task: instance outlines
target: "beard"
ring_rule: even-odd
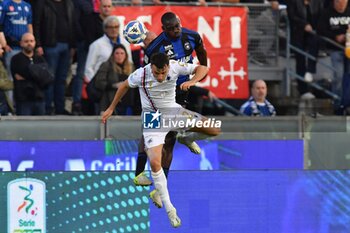
[[[34,47],[30,46],[26,46],[28,47],[24,47],[23,49],[25,52],[26,53],[32,53],[34,51]]]

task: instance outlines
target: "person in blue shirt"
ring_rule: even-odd
[[[245,115],[250,116],[275,116],[276,112],[274,106],[266,99],[267,93],[267,86],[264,80],[257,80],[253,82],[251,90],[251,96],[241,107],[239,111]]]
[[[30,4],[22,0],[8,0],[6,1],[1,1],[0,5],[1,7],[0,26],[0,40],[2,44],[5,51],[4,60],[5,65],[10,79],[13,80],[13,78],[10,69],[10,64],[12,57],[21,51],[20,43],[22,35],[28,32],[33,33],[33,27],[32,20],[33,22],[32,8]],[[13,100],[13,94],[11,90],[8,94],[10,99]],[[1,34],[4,33],[4,38]]]
[[[14,0],[10,1],[4,1],[2,4],[1,24],[3,28],[7,41],[7,42],[11,47],[11,45],[15,46],[20,47],[19,43],[23,34],[28,32],[33,33],[32,20],[32,9],[30,4],[24,1],[18,0]]]
[[[169,59],[182,61],[188,63],[193,63],[193,51],[195,51],[199,62],[202,65],[207,66],[207,53],[204,47],[203,42],[198,32],[182,27],[179,17],[172,12],[166,12],[161,16],[162,29],[163,31],[154,39],[149,43],[145,49],[145,63],[147,64],[151,56],[156,53],[166,53]],[[173,155],[173,150],[176,140],[176,132],[170,131],[165,138],[165,142],[162,153],[162,167],[167,178]],[[147,160],[147,156],[144,150],[143,139],[140,142],[137,164],[136,167],[134,183],[137,185],[151,185],[151,181],[143,173]],[[184,91],[179,88],[181,84],[189,80],[189,76],[179,76],[176,88],[176,102],[185,107],[187,102],[188,91]],[[155,189],[153,190],[150,195],[156,206],[162,207],[162,204]],[[200,148],[196,143],[191,145],[187,145],[193,153],[200,154]]]

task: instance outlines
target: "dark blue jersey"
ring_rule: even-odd
[[[28,24],[32,24],[32,12],[31,5],[24,1],[18,3],[11,1],[4,1],[2,4],[2,11],[0,20],[0,24],[2,25],[4,33],[8,41],[10,46],[12,41],[17,42],[17,43],[21,40],[21,36],[28,31]]]
[[[169,59],[178,60],[192,64],[193,58],[192,54],[195,49],[203,44],[202,40],[199,34],[195,31],[190,30],[182,27],[182,32],[180,37],[176,39],[171,39],[167,36],[165,32],[163,32],[153,40],[145,50],[145,64],[149,63],[149,59],[152,54],[159,52],[164,53],[168,55]],[[179,76],[177,81],[177,85],[181,84],[189,79],[189,76]]]

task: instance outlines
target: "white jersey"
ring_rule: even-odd
[[[139,87],[140,94],[142,107],[143,111],[152,111],[163,110],[167,108],[179,107],[180,105],[176,103],[175,96],[176,88],[176,84],[177,78],[181,75],[188,75],[192,74],[194,70],[198,65],[180,62],[181,61],[170,60],[169,65],[169,72],[167,78],[162,82],[158,82],[152,73],[151,64],[149,64],[142,68],[138,69],[129,76],[128,81],[131,88]]]

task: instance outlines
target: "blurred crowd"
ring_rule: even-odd
[[[1,4],[0,31],[0,115],[98,115],[109,105],[118,86],[124,80],[137,68],[143,65],[140,51],[133,51],[130,45],[119,33],[121,32],[118,18],[112,14],[113,4],[112,0],[40,0],[36,1],[12,0],[4,0]],[[263,3],[271,5],[270,13],[260,13],[265,17],[273,17],[272,12],[278,10],[281,4],[286,5],[289,20],[291,25],[291,37],[293,45],[317,58],[321,42],[318,35],[326,37],[344,46],[346,42],[346,34],[350,20],[350,11],[347,0],[292,0],[276,1],[254,0],[198,0],[197,5],[206,5],[210,2],[243,3]],[[349,105],[350,81],[350,63],[344,52],[335,46],[327,46],[334,70],[331,90],[341,98],[334,103],[334,111],[342,113]],[[308,83],[313,82],[313,77],[317,72],[316,67],[317,61],[296,53],[296,73],[305,80],[298,80],[298,90],[302,98],[313,98],[313,94],[309,87]],[[139,115],[141,110],[138,91],[132,89],[115,113],[119,115]],[[192,96],[194,109],[203,100],[212,102],[215,97],[209,90],[200,95]],[[89,97],[87,90],[94,91],[89,88],[92,81],[97,92],[96,98]],[[142,5],[142,0],[131,0],[132,5]],[[162,0],[143,0],[155,4],[162,4]],[[67,96],[71,97],[71,105],[67,107]],[[268,20],[261,20],[262,24],[269,24]],[[166,2],[191,2],[186,0],[180,1],[171,1]]]

